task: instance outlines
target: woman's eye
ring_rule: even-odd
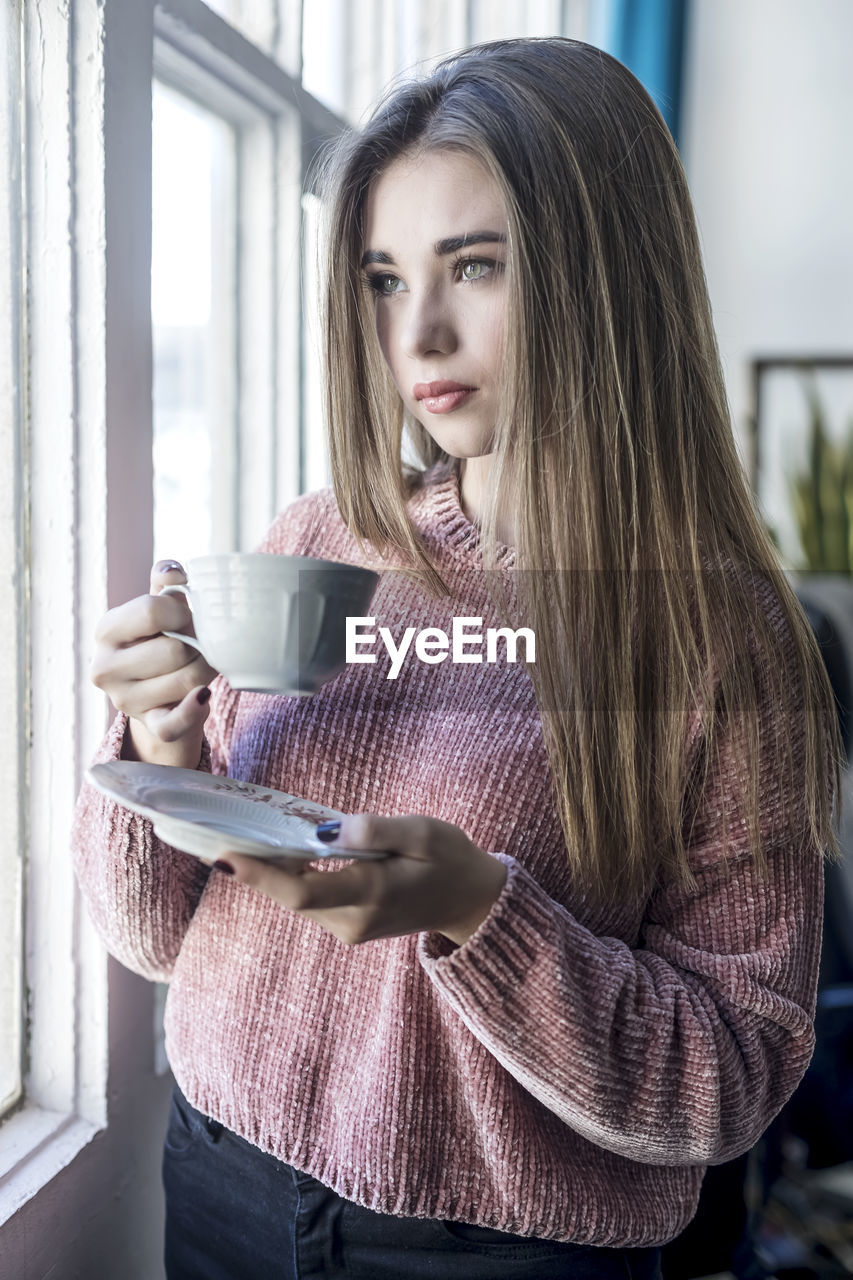
[[[458,278],[465,282],[474,282],[482,280],[502,269],[503,263],[486,259],[475,259],[471,258],[459,260],[456,264]]]
[[[461,264],[461,275],[464,280],[476,280],[482,278],[488,271],[488,265],[484,262],[476,260],[471,260]]]
[[[403,287],[402,280],[394,275],[386,273],[380,274],[376,273],[368,276],[367,281],[368,287],[376,294],[382,296],[390,296],[400,291]]]

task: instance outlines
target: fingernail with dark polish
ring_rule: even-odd
[[[333,821],[319,824],[316,829],[316,835],[319,840],[324,843],[331,843],[336,839],[340,832],[341,825],[339,821]]]
[[[234,869],[226,860],[217,860],[213,865],[213,869],[218,871],[226,875],[234,875]]]
[[[198,692],[197,697],[197,702],[202,705],[205,705],[209,700],[211,696],[211,691],[209,687],[205,687]]]
[[[154,567],[156,572],[161,573],[166,573],[175,571],[183,573],[183,567],[180,563],[173,560],[163,560],[158,562]]]

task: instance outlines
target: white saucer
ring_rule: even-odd
[[[338,811],[265,787],[193,770],[127,761],[114,761],[93,766],[87,773],[88,781],[110,798],[153,821],[155,834],[175,848],[210,861],[229,851],[270,859],[295,858],[316,860],[335,858],[374,860],[387,856],[383,851],[351,850],[321,843],[314,834],[317,824],[342,818]]]

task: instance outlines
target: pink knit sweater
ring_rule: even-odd
[[[190,1102],[261,1148],[377,1212],[467,1221],[517,1233],[606,1246],[659,1244],[679,1233],[694,1211],[704,1167],[747,1150],[791,1093],[809,1061],[820,936],[821,853],[797,847],[781,817],[775,778],[763,778],[763,825],[770,861],[770,880],[758,881],[726,774],[714,777],[690,845],[697,891],[665,886],[637,913],[614,901],[594,911],[571,884],[532,686],[522,664],[426,665],[411,655],[396,681],[387,679],[388,655],[378,646],[376,665],[352,665],[314,697],[300,699],[240,693],[216,680],[203,767],[352,812],[424,813],[455,824],[508,867],[507,886],[479,930],[460,948],[430,933],[346,947],[313,923],[158,841],[147,822],[84,786],[73,833],[76,868],[91,911],[108,949],[134,971],[171,983],[166,1012],[167,1050],[175,1076]],[[455,473],[437,467],[411,500],[412,514],[454,595],[438,602],[398,572],[384,575],[371,608],[378,625],[451,628],[452,616],[493,617],[481,582],[478,533],[461,510]],[[328,491],[302,497],[276,521],[264,549],[364,563]],[[118,716],[97,758],[118,757],[126,721]],[[726,807],[734,850],[725,863],[720,856],[720,825]],[[802,727],[791,725],[797,760]],[[776,711],[764,705],[765,728]]]

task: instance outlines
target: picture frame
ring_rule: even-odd
[[[811,475],[814,413],[818,405],[825,442],[835,451],[850,446],[853,463],[853,353],[772,356],[758,357],[751,362],[750,479],[759,510],[778,547],[784,563],[792,568],[832,571],[834,560],[824,565],[814,564],[814,548],[805,548],[797,515],[796,481]],[[850,517],[853,528],[853,477],[851,473]]]

